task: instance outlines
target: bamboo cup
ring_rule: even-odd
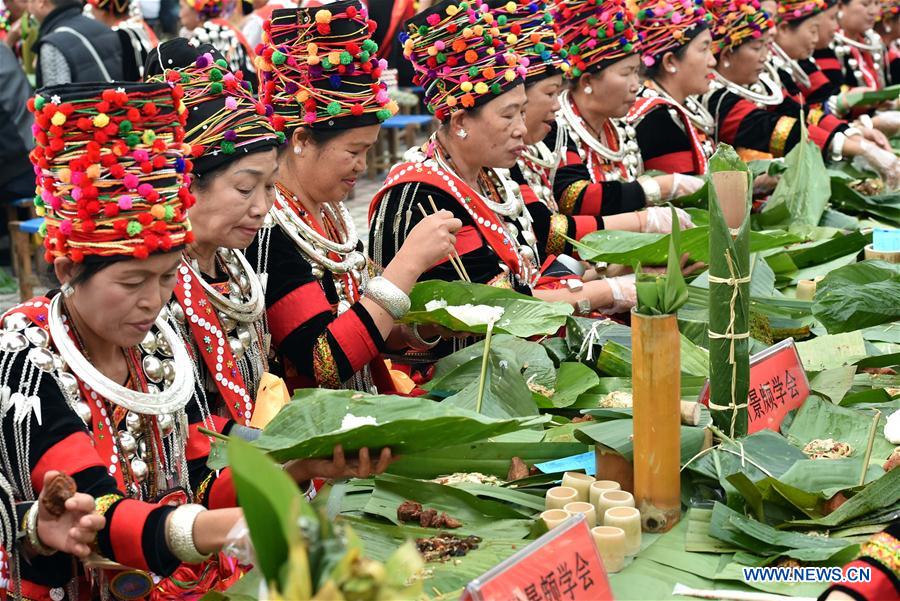
[[[720,171],[712,174],[712,183],[715,187],[724,218],[727,225],[732,231],[740,228],[745,218],[748,205],[747,200],[748,181],[746,172],[740,171]],[[723,191],[730,191],[724,194]]]
[[[621,528],[615,527],[599,526],[591,529],[591,533],[599,552],[605,568],[608,573],[615,573],[621,571],[624,565],[625,533]]]
[[[577,501],[577,491],[570,487],[559,486],[549,489],[546,494],[545,503],[546,510],[555,509],[563,509],[566,504]]]
[[[569,512],[562,509],[553,509],[544,511],[539,516],[546,526],[548,530],[551,530],[563,523],[573,515]]]
[[[864,255],[866,260],[881,260],[889,263],[900,264],[900,251],[878,251],[874,250],[873,245],[869,243],[864,250]]]
[[[578,501],[589,502],[589,488],[596,478],[579,472],[565,472],[562,479],[562,486],[575,489],[578,493]]]
[[[813,300],[817,287],[817,283],[815,280],[807,279],[800,279],[797,285],[796,296],[797,300]]]
[[[636,505],[644,519],[644,530],[649,531],[668,531],[680,520],[680,412],[681,408],[680,395],[681,384],[680,371],[680,339],[676,315],[647,316],[632,311],[633,429],[634,494]]]
[[[621,490],[621,486],[618,482],[611,480],[598,480],[591,484],[589,492],[589,502],[597,507],[599,499],[603,492],[611,490]]]
[[[595,504],[597,514],[598,522],[602,524],[603,517],[608,509],[621,506],[628,507],[635,507],[635,500],[632,494],[626,491],[616,490],[607,490],[601,494],[596,505]]]
[[[626,556],[631,556],[637,554],[641,546],[642,529],[640,511],[633,507],[628,507],[620,506],[607,509],[603,517],[603,526],[619,527],[625,532],[625,547],[624,552]]]
[[[587,520],[588,526],[592,528],[598,525],[597,520],[597,515],[595,507],[591,504],[586,502],[576,501],[565,505],[564,510],[573,515],[583,514]]]

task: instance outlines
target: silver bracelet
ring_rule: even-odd
[[[410,346],[415,350],[424,351],[434,348],[441,340],[441,336],[439,334],[437,337],[430,341],[425,340],[420,334],[418,330],[418,324],[412,324],[411,329],[411,335],[415,343],[416,344]]]
[[[653,177],[644,175],[637,178],[637,182],[643,189],[645,196],[646,205],[653,206],[661,204],[662,198],[660,185]]]
[[[858,119],[858,121],[863,128],[868,129],[874,129],[874,123],[871,116],[867,114],[862,114]]]
[[[203,554],[198,551],[194,543],[193,530],[194,523],[198,515],[207,510],[204,506],[197,504],[185,504],[177,507],[170,515],[166,530],[166,540],[170,550],[182,563],[195,564],[200,563],[209,558],[211,554]]]
[[[395,320],[403,317],[409,310],[411,305],[409,296],[387,279],[381,276],[377,276],[369,281],[364,292],[365,296],[377,304],[392,316]]]
[[[38,531],[38,525],[39,501],[35,501],[27,513],[26,518],[26,533],[29,544],[34,552],[43,556],[49,556],[55,554],[55,550],[43,544],[40,539]]]
[[[843,149],[846,141],[846,137],[844,133],[838,132],[833,137],[831,145],[831,157],[833,161],[837,162],[842,160],[843,156]]]

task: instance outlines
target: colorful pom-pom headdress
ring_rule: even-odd
[[[131,0],[88,0],[88,2],[93,8],[104,11],[116,16],[123,17],[129,16],[131,4]]]
[[[36,173],[37,193],[35,203],[38,213],[45,217],[43,234],[47,262],[64,255],[77,262],[96,257],[122,257],[143,259],[154,253],[172,251],[190,242],[192,237],[186,211],[195,202],[188,189],[190,164],[184,159],[187,146],[183,143],[185,112],[180,85],[116,83],[67,84],[40,89],[27,105],[34,115],[33,131],[36,144],[30,155]]]
[[[184,88],[184,101],[187,111],[185,142],[190,145],[193,159],[193,172],[199,177],[229,162],[250,153],[278,146],[285,136],[274,131],[266,114],[265,105],[256,99],[251,86],[240,71],[230,72],[225,60],[217,50],[207,43],[196,47],[183,38],[176,38],[163,43],[151,52],[146,63],[147,81],[166,81]]]
[[[713,38],[713,50],[716,55],[726,49],[733,50],[748,40],[761,38],[766,31],[772,28],[774,23],[767,12],[760,7],[758,0],[708,0],[706,6],[713,18],[711,31]]]
[[[228,18],[234,11],[236,7],[236,0],[186,0],[187,4],[203,18],[206,19]]]
[[[322,129],[342,129],[379,124],[399,110],[379,78],[387,63],[375,57],[379,46],[370,38],[377,24],[368,18],[367,9],[357,0],[334,2],[324,7],[275,10],[270,21],[264,24],[264,38],[256,62],[261,79],[261,98],[268,107],[276,130],[287,133],[300,126]]]
[[[824,0],[778,0],[778,4],[776,20],[782,22],[798,22],[817,15],[827,9],[830,5]]]
[[[642,60],[647,67],[652,67],[668,52],[672,52],[689,43],[700,33],[708,27],[711,17],[703,5],[703,0],[642,0],[637,3],[636,28],[642,40]]]
[[[572,66],[570,75],[576,78],[587,72],[597,72],[614,63],[630,55],[640,52],[641,46],[639,37],[634,27],[634,16],[628,8],[623,0],[557,0],[553,8],[556,26]]]
[[[500,32],[510,49],[522,58],[528,60],[526,82],[530,84],[549,76],[569,71],[569,64],[566,59],[567,53],[563,48],[553,22],[553,16],[548,6],[540,0],[493,0],[490,4],[495,16]]]
[[[417,15],[406,23],[406,32],[400,35],[404,46],[404,55],[412,64],[416,72],[414,82],[424,87],[426,107],[440,120],[445,121],[456,110],[473,108],[487,102],[524,81],[529,61],[520,57],[509,47],[501,34],[495,15],[485,3],[446,0]]]

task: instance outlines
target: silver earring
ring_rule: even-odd
[[[294,154],[299,156],[300,155],[302,151],[302,147],[298,144],[293,147],[293,150]]]
[[[673,73],[673,74],[677,72],[677,68],[673,67],[667,69],[669,73]]]
[[[66,283],[61,286],[61,292],[65,298],[69,298],[73,295],[75,291],[73,285],[72,287],[70,283]]]
[[[456,134],[459,138],[464,139],[468,136],[467,132],[463,129],[459,129]]]
[[[584,93],[589,95],[592,94],[593,91],[591,86],[589,85],[584,88]]]
[[[725,68],[729,68],[730,66],[730,62],[726,61],[723,61],[723,67]]]

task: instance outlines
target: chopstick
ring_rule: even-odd
[[[466,282],[471,282],[459,256],[454,248],[447,257],[460,279]],[[416,204],[422,214],[423,218],[427,218],[429,215],[421,204]],[[431,200],[433,207],[435,204]]]
[[[465,266],[460,257],[454,246],[454,248],[451,251],[453,255],[458,263],[464,277],[464,280],[471,283],[471,279],[468,274],[466,270]],[[434,212],[437,213],[438,211],[436,204],[431,195],[428,195],[428,199],[431,206]]]

